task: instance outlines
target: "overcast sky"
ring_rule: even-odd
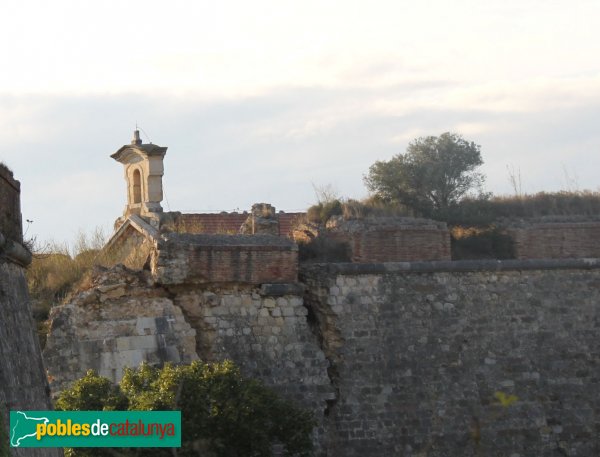
[[[169,148],[165,160],[165,210],[246,210],[255,202],[268,202],[285,211],[302,210],[315,201],[313,186],[333,185],[342,196],[357,198],[367,196],[361,179],[373,162],[404,152],[410,139],[452,130],[481,145],[488,190],[501,195],[512,192],[506,166],[520,171],[524,190],[598,189],[600,164],[600,1],[547,0],[349,1],[133,1],[0,0],[0,159],[8,164],[22,183],[22,210],[24,219],[34,220],[27,232],[43,240],[70,241],[80,229],[89,231],[98,226],[110,232],[114,219],[122,214],[126,199],[122,167],[108,156],[130,140],[137,121],[143,131],[141,138]]]

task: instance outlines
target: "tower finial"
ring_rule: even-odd
[[[137,123],[136,125],[136,129],[134,132],[134,134],[131,144],[140,145],[142,144],[142,141],[140,137],[140,133],[138,129],[137,128]]]

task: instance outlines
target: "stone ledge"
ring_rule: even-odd
[[[522,260],[472,260],[450,261],[430,261],[365,264],[355,263],[323,263],[301,266],[301,273],[321,272],[328,274],[343,274],[350,275],[373,274],[400,273],[458,272],[497,271],[526,270],[582,269],[600,269],[600,258],[581,258],[579,259],[544,259]]]
[[[262,284],[260,288],[259,292],[261,296],[273,296],[296,295],[303,295],[305,288],[303,284],[297,283],[283,283],[281,284]]]

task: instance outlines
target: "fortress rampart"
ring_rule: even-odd
[[[52,329],[45,354],[56,387],[79,376],[90,366],[117,381],[122,366],[146,361],[203,359],[214,360],[232,359],[247,375],[257,377],[313,412],[318,422],[315,434],[319,456],[418,456],[595,455],[600,443],[598,438],[600,342],[598,307],[600,303],[600,260],[547,260],[406,262],[378,264],[316,264],[300,268],[300,284],[196,284],[183,282],[139,287],[126,276],[103,274],[106,278],[74,298],[73,302],[54,309]]]
[[[600,302],[600,260],[558,260],[518,261],[493,261],[423,262],[391,264],[324,264],[303,268],[300,277],[306,286],[305,305],[312,316],[330,366],[337,401],[330,403],[326,423],[328,456],[511,456],[597,455],[600,445],[598,430],[600,426],[598,368],[600,364],[600,328],[597,321]]]
[[[45,410],[50,408],[49,392],[37,337],[31,313],[24,267],[28,265],[32,255],[22,246],[21,219],[19,204],[19,184],[5,167],[0,166],[0,393],[0,412],[3,416],[5,429],[1,435],[5,437],[10,436],[8,428],[9,421],[8,414],[10,410]],[[12,456],[55,456],[62,455],[62,451],[55,449],[24,449],[12,448]]]

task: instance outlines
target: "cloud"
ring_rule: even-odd
[[[23,186],[23,216],[36,221],[31,229],[42,238],[71,239],[79,228],[109,227],[125,206],[125,188],[121,166],[108,157],[122,145],[129,142],[136,120],[152,142],[169,147],[165,161],[165,210],[217,210],[248,209],[252,203],[265,200],[284,210],[302,210],[314,201],[313,182],[319,185],[333,184],[342,195],[360,198],[366,194],[361,178],[375,160],[385,160],[404,151],[410,139],[454,130],[482,146],[489,189],[495,192],[510,192],[506,164],[520,168],[526,190],[558,189],[564,181],[564,166],[578,180],[579,186],[595,189],[598,185],[594,170],[600,166],[600,135],[594,123],[600,114],[600,104],[594,79],[584,80],[579,88],[573,80],[511,86],[500,84],[474,85],[471,89],[451,81],[378,87],[282,87],[251,97],[217,99],[190,94],[185,95],[132,93],[100,96],[0,96],[0,126],[0,140],[3,145],[1,159],[11,165]]]

